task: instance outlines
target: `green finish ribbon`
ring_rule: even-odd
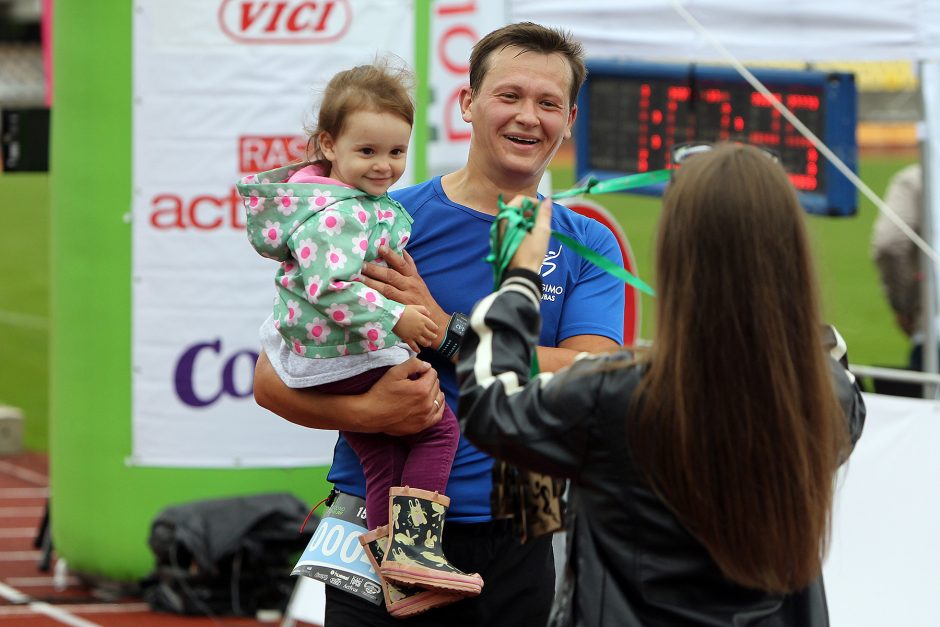
[[[510,207],[500,196],[498,213],[490,231],[491,253],[484,259],[494,267],[494,290],[499,288],[504,272],[524,237],[534,226],[538,205],[527,198],[520,207]],[[628,190],[668,181],[671,175],[670,170],[658,170],[650,172],[631,175],[600,181],[593,177],[581,186],[553,194],[551,199],[556,200],[580,195],[608,193]],[[593,250],[567,236],[552,229],[551,236],[570,248],[579,255],[625,283],[651,296],[655,296],[654,290],[646,283],[622,267]]]

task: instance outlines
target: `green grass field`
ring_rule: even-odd
[[[849,218],[835,218],[808,216],[808,224],[814,246],[826,318],[840,330],[850,349],[849,355],[853,363],[872,365],[899,366],[907,363],[907,339],[895,326],[893,316],[883,295],[875,267],[870,258],[869,245],[871,229],[878,210],[862,195],[857,216]],[[592,198],[612,212],[622,226],[631,244],[641,277],[650,281],[653,277],[652,250],[661,199],[634,195],[612,194]],[[860,176],[875,193],[882,196],[891,174],[915,160],[915,155],[879,155],[863,156],[860,161]],[[643,296],[641,338],[651,338],[653,306],[650,298]],[[554,189],[565,189],[575,184],[572,168],[552,169]]]
[[[49,288],[56,285],[48,264],[49,201],[47,176],[35,174],[0,174],[0,195],[6,228],[0,231],[0,369],[0,403],[22,408],[26,412],[25,444],[28,449],[45,450],[48,436],[48,335]],[[876,209],[863,198],[857,217],[837,219],[811,216],[808,221],[815,247],[827,319],[840,329],[850,348],[853,363],[876,365],[901,365],[906,363],[907,339],[896,329],[869,256],[869,240]],[[659,208],[659,199],[639,196],[609,195],[595,198],[616,216],[630,240],[642,278],[652,279],[651,251]],[[869,155],[861,158],[860,177],[880,196],[891,174],[913,160],[912,156]],[[565,189],[575,182],[570,166],[552,169],[554,189]],[[642,318],[644,339],[651,336],[652,302],[644,297]]]

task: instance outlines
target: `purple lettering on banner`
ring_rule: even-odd
[[[243,398],[252,396],[253,392],[253,372],[254,364],[258,361],[259,354],[249,350],[243,350],[236,353],[226,361],[223,371],[223,391],[235,398]],[[248,380],[248,385],[246,390],[240,393],[235,386],[234,374],[235,364],[237,360],[241,356],[248,356],[252,375]]]
[[[224,393],[236,398],[245,398],[252,395],[252,380],[250,376],[246,391],[239,391],[235,385],[235,366],[239,357],[248,356],[252,365],[257,361],[258,353],[248,350],[239,351],[226,360],[221,373],[221,384],[218,391],[213,395],[201,399],[196,393],[194,384],[195,374],[195,361],[200,352],[210,348],[214,353],[219,354],[222,348],[221,339],[217,339],[213,341],[197,343],[187,348],[180,357],[175,370],[174,381],[177,395],[183,403],[192,407],[202,408],[213,404],[219,400]]]

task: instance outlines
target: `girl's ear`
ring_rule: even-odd
[[[323,154],[324,158],[331,162],[335,161],[335,145],[334,140],[328,132],[322,131],[318,136],[318,143],[320,151]]]

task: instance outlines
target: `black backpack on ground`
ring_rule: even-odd
[[[299,532],[309,509],[304,503],[290,494],[263,494],[251,496],[193,502],[164,509],[152,522],[149,544],[156,558],[156,570],[142,582],[143,595],[152,610],[184,614],[253,616],[259,610],[285,610],[295,583],[290,574],[293,566],[307,544],[317,521],[307,525],[305,533]]]

